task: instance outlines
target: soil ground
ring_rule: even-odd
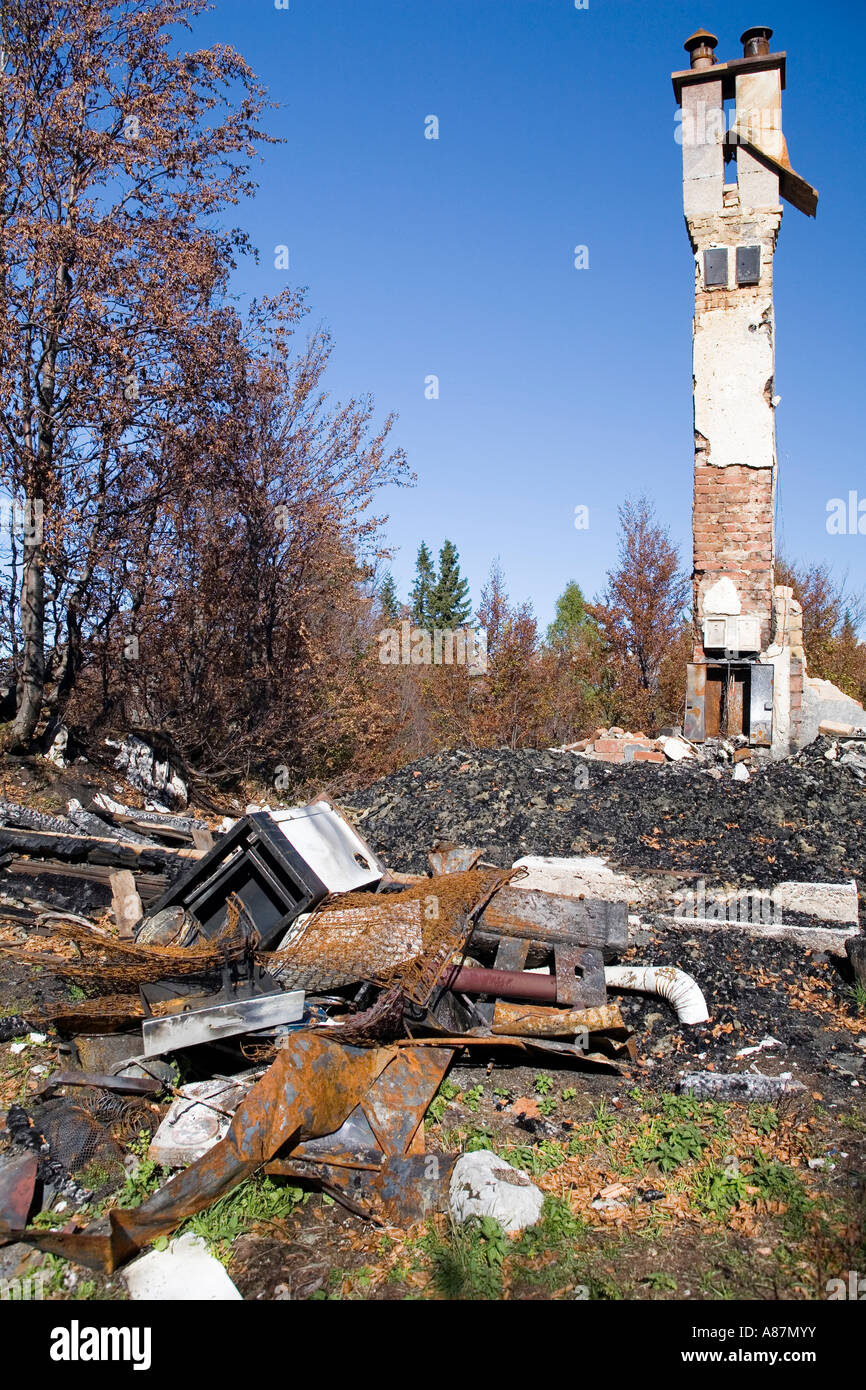
[[[323,1195],[274,1179],[254,1179],[188,1225],[208,1240],[246,1299],[812,1299],[827,1299],[829,1282],[866,1267],[866,998],[854,985],[846,958],[783,941],[759,940],[731,925],[709,933],[673,927],[666,917],[637,908],[641,920],[625,960],[677,965],[695,976],[707,999],[710,1022],[696,1028],[683,1027],[665,1002],[641,996],[619,996],[624,1017],[636,1036],[637,1058],[613,1073],[547,1065],[549,1057],[521,1055],[519,1066],[506,1054],[458,1057],[427,1116],[425,1141],[430,1154],[492,1148],[529,1175],[547,1197],[539,1226],[509,1238],[491,1224],[460,1229],[442,1215],[406,1229],[376,1228]],[[741,1071],[753,1066],[765,1074],[789,1073],[805,1087],[772,1105],[701,1102],[676,1093],[677,1082],[687,1070]],[[0,1246],[0,1280],[41,1271],[47,1298],[125,1299],[125,1284],[19,1245]],[[25,1035],[0,1046],[0,1116],[14,1103],[29,1105],[51,1072],[65,1061],[55,1036],[32,1044]],[[70,996],[70,987],[43,969],[3,963],[0,969],[0,1017],[36,1011],[44,1001]],[[816,864],[837,879],[863,860],[859,832],[861,792],[855,789],[849,823],[812,826]],[[132,1155],[122,1200],[133,1205],[168,1176],[140,1162],[143,1146],[125,1133],[122,1144]],[[614,785],[631,806],[630,775],[646,785],[646,770],[624,770]],[[619,866],[638,873],[643,852],[628,855],[629,832],[620,840]],[[798,846],[795,877],[807,878],[810,855]],[[0,939],[12,940],[21,926],[0,917]],[[664,798],[692,788],[668,778]],[[526,852],[563,852],[534,838]],[[56,807],[49,779],[39,795]],[[155,1123],[165,1105],[154,1107],[144,1133]],[[102,1207],[121,1200],[117,1192],[104,1197]],[[424,821],[412,831],[432,838]],[[806,817],[806,804],[789,818]]]

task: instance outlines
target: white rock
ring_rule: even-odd
[[[750,781],[750,774],[748,769],[744,763],[739,763],[734,766],[733,773],[733,780],[744,782]]]
[[[515,1232],[535,1224],[539,1219],[543,1204],[543,1194],[526,1176],[490,1150],[462,1154],[455,1164],[450,1181],[449,1202],[452,1218],[461,1223],[473,1217],[491,1217],[498,1221],[506,1232]]]
[[[658,741],[666,757],[673,762],[695,757],[694,752],[685,740],[672,736],[662,736]]]
[[[62,769],[67,766],[67,760],[65,755],[68,742],[68,731],[65,727],[61,727],[56,734],[50,748],[46,754],[47,759]]]
[[[242,1296],[228,1275],[223,1265],[210,1253],[204,1240],[194,1234],[187,1234],[171,1241],[164,1251],[152,1250],[134,1261],[122,1273],[132,1301],[242,1301]]]
[[[113,766],[124,775],[128,783],[152,799],[157,809],[177,810],[186,806],[188,797],[186,784],[168,760],[159,758],[152,748],[137,736],[129,734],[120,745],[111,740],[106,740],[108,746],[120,748]]]

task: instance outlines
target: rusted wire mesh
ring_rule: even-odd
[[[477,916],[495,891],[511,878],[512,870],[477,869],[437,876],[397,893],[375,895],[363,892],[336,895],[324,901],[313,913],[297,921],[280,951],[257,953],[257,961],[286,988],[302,988],[313,994],[365,979],[386,988],[399,988],[405,998],[424,1006],[454,953],[463,951]]]
[[[230,899],[226,924],[217,936],[186,947],[142,945],[116,938],[77,921],[52,920],[51,936],[74,945],[79,954],[73,959],[56,950],[34,957],[32,952],[13,946],[0,948],[6,954],[23,964],[48,964],[54,973],[94,986],[103,991],[127,993],[139,985],[158,981],[219,974],[225,966],[239,962],[252,951],[251,933],[237,902]]]

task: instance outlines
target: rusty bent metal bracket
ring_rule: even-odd
[[[349,1046],[313,1031],[301,1031],[289,1037],[270,1068],[239,1105],[226,1137],[136,1209],[116,1209],[86,1229],[49,1232],[30,1228],[16,1233],[15,1238],[108,1274],[157,1238],[169,1234],[184,1220],[212,1204],[282,1152],[294,1150],[302,1141],[336,1134],[395,1060],[399,1059],[402,1076],[417,1079],[415,1112],[424,1104],[414,1126],[411,1117],[404,1117],[388,1131],[389,1117],[395,1114],[401,1089],[385,1081],[373,1094],[369,1108],[371,1132],[400,1134],[398,1142],[408,1148],[451,1056],[436,1049],[434,1058],[404,1062],[407,1052],[394,1046],[365,1049]]]

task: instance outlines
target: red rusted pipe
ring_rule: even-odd
[[[488,994],[500,998],[533,1000],[556,1003],[556,976],[528,972],[501,970],[464,966],[456,969],[446,981],[448,987],[457,991],[472,994]]]

